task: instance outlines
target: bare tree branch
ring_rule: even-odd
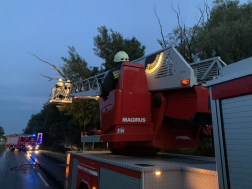
[[[154,8],[154,12],[159,22],[161,32],[162,40],[162,41],[158,39],[157,40],[160,45],[164,48],[166,47],[166,44],[163,34],[161,22],[156,12],[156,6],[154,6],[153,10]]]
[[[204,2],[204,7],[203,9],[199,8],[197,8],[200,12],[201,14],[199,19],[198,20],[196,25],[192,28],[192,32],[188,33],[187,32],[185,24],[181,25],[180,18],[180,8],[178,3],[178,10],[175,10],[171,3],[171,6],[172,10],[176,13],[177,17],[178,27],[180,31],[180,43],[184,52],[181,53],[184,54],[185,57],[186,49],[187,48],[189,52],[189,58],[188,60],[192,62],[193,61],[191,49],[192,48],[191,46],[194,40],[198,27],[202,21],[203,20],[204,22],[204,15],[206,12],[207,18],[207,22],[210,17],[210,9],[207,3],[208,2]]]
[[[201,21],[204,16],[205,6],[203,10],[202,11],[199,7],[198,9],[201,13],[200,19],[199,19],[197,24],[192,28],[194,28],[192,36],[190,42],[190,46],[193,40],[197,29]]]
[[[178,11],[176,11],[173,7],[171,2],[171,7],[173,10],[177,15],[178,26],[181,28],[182,28],[180,24],[180,12],[179,3],[178,6]]]
[[[60,78],[53,78],[46,76],[42,74],[40,74],[40,75],[49,79],[49,81],[54,80],[58,80]]]
[[[180,20],[180,8],[178,3],[178,11],[176,11],[173,7],[171,2],[171,7],[174,12],[176,13],[177,17],[178,25],[181,32],[181,45],[183,42],[183,27],[181,27]]]
[[[34,56],[41,61],[48,64],[54,68],[67,82],[68,78],[64,75],[62,73],[56,66],[50,63],[39,58],[38,56],[27,51],[28,53]],[[40,75],[42,75],[41,73]],[[49,76],[48,78],[50,78]]]

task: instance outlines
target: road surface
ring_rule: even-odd
[[[56,189],[63,188],[64,184],[64,178],[65,168],[64,164],[50,158],[39,153],[37,154],[33,151],[21,152],[17,150],[13,151],[6,149],[0,155],[0,183],[1,189],[11,189],[15,188],[22,189],[45,189],[43,188],[50,189]],[[15,169],[11,171],[10,168],[17,167],[21,165],[28,164],[34,164],[34,160],[35,161],[40,164],[44,164],[44,166],[39,168],[39,167],[34,168],[29,165],[26,170],[19,170]],[[27,156],[32,156],[30,157]]]

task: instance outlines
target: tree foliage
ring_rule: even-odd
[[[4,127],[0,126],[0,136],[4,136],[5,133],[3,128]]]
[[[252,13],[252,3],[240,4],[239,1],[227,1],[219,0],[213,2],[214,4],[212,9],[205,5],[204,9],[199,9],[203,15],[199,20],[199,22],[192,27],[187,27],[179,25],[170,33],[167,35],[166,40],[167,44],[174,44],[185,59],[190,63],[200,59],[205,59],[217,56],[221,56],[222,60],[228,64],[235,62],[248,57],[252,56],[252,21],[251,17]],[[205,11],[207,14],[207,19],[204,21]]]
[[[99,73],[99,68],[97,67],[88,67],[88,63],[76,52],[74,47],[69,47],[70,50],[68,51],[69,55],[69,58],[63,58],[62,56],[62,60],[66,63],[62,66],[62,71],[71,81],[76,82],[87,78],[91,76],[93,76],[97,73]],[[72,115],[74,120],[75,120],[77,124],[83,128],[84,112],[84,108],[92,101],[94,104],[94,122],[99,122],[99,106],[98,102],[94,100],[80,99],[73,99],[71,104],[65,104],[59,105],[57,106],[60,111],[65,112],[66,115]],[[90,121],[90,117],[86,115],[86,122]],[[89,108],[86,112],[87,115],[91,115],[90,114]]]
[[[43,107],[39,114],[32,115],[25,129],[24,130],[24,134],[39,133],[43,133],[43,144],[48,147],[54,144],[54,145],[65,144],[69,146],[75,145],[80,146],[80,135],[81,129],[82,129],[78,123],[73,120],[72,116],[68,115],[65,115],[65,112],[63,112],[59,111],[55,104],[49,104],[48,102],[43,105]]]
[[[88,67],[88,64],[83,57],[80,56],[76,51],[74,46],[70,47],[71,46],[68,46],[69,50],[68,52],[69,54],[69,58],[63,57],[60,58],[65,62],[63,65],[64,66],[60,66],[64,75],[73,82],[77,82],[81,80],[83,80],[91,76],[91,71]]]
[[[252,17],[251,19],[252,11],[252,5],[251,1],[246,4],[240,5],[238,1],[217,2],[211,11],[211,18],[207,23],[203,23],[207,26],[199,28],[199,31],[197,37],[197,44],[198,42],[201,49],[197,49],[197,57],[201,59],[209,58],[215,56],[221,56],[222,60],[228,64],[235,62],[248,57],[252,56]]]
[[[96,55],[101,58],[106,62],[101,65],[105,67],[105,70],[109,70],[115,67],[114,58],[115,54],[120,51],[125,51],[129,56],[130,60],[134,60],[143,56],[145,51],[146,47],[141,44],[134,36],[130,39],[124,39],[122,35],[118,32],[113,31],[112,29],[109,30],[104,26],[100,27],[98,27],[98,35],[94,37],[94,44],[95,48],[93,49]]]
[[[98,126],[99,126],[100,117],[99,110],[99,103],[97,100],[85,99],[73,99],[73,100],[72,104],[68,104],[60,105],[57,106],[60,111],[62,111],[66,112],[65,115],[72,115],[74,120],[82,127],[82,131],[83,131],[84,119],[84,109],[91,101],[93,104],[93,108],[94,106],[93,113],[93,123]],[[91,120],[91,107],[90,107],[86,109],[85,114],[85,122],[86,124],[90,122]],[[87,130],[88,129],[84,130],[87,131]]]

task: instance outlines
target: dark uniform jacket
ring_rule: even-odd
[[[106,77],[102,86],[101,92],[101,96],[105,98],[108,96],[111,91],[115,89],[117,82],[118,79],[120,74],[120,70],[121,68],[122,62],[118,62],[116,67],[109,71]]]

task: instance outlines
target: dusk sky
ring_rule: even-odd
[[[151,53],[161,48],[156,39],[161,37],[159,25],[153,10],[155,4],[157,12],[163,26],[163,31],[165,35],[172,31],[177,25],[177,18],[175,13],[171,8],[171,2],[176,9],[178,4],[180,5],[181,15],[182,19],[188,27],[196,23],[200,15],[197,7],[203,7],[204,0],[105,0],[97,0],[95,1],[87,0],[7,0],[0,0],[0,63],[1,65],[0,74],[2,82],[0,84],[0,125],[4,128],[6,136],[13,133],[21,133],[26,126],[32,114],[39,113],[44,103],[48,101],[51,89],[55,85],[56,81],[50,81],[38,74],[43,74],[52,77],[59,77],[54,69],[28,53],[28,51],[36,55],[42,59],[58,66],[63,64],[61,57],[68,57],[68,46],[74,46],[76,50],[89,64],[89,66],[100,66],[103,60],[94,55],[93,37],[98,34],[97,28],[104,25],[108,28],[121,33],[126,38],[132,38],[134,35],[146,48],[145,55]],[[212,0],[207,0],[208,4],[212,6]],[[240,3],[248,2],[244,0]]]

